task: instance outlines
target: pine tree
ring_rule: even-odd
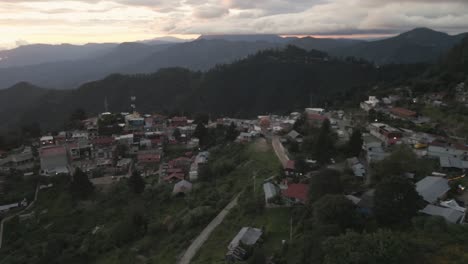
[[[131,176],[128,180],[128,184],[134,193],[139,194],[143,192],[145,187],[145,183],[143,179],[138,171],[134,171]]]
[[[90,182],[88,177],[86,173],[84,173],[81,169],[77,168],[75,171],[71,184],[71,192],[73,197],[80,200],[88,198],[93,192],[94,191],[94,187],[92,183]]]
[[[328,119],[323,122],[316,142],[315,149],[315,153],[314,153],[317,160],[320,164],[325,164],[329,162],[332,157],[335,148],[334,144],[335,144],[331,129],[330,122]]]
[[[363,143],[362,134],[360,130],[356,129],[355,129],[352,134],[348,142],[347,149],[350,156],[359,156],[360,152],[361,152]]]

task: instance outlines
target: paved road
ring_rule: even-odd
[[[284,167],[286,164],[289,159],[289,158],[281,142],[280,141],[278,136],[273,136],[272,139],[272,145],[275,153],[278,158]]]
[[[238,194],[205,228],[200,234],[192,243],[184,253],[183,257],[179,260],[178,264],[189,264],[198,251],[214,230],[219,224],[221,224],[224,219],[231,209],[237,205],[240,194]]]
[[[26,211],[32,207],[37,199],[38,194],[39,190],[39,183],[36,188],[34,199],[25,209],[18,212],[14,214],[3,219],[2,220],[0,224],[0,249],[2,248],[3,240],[3,235],[4,225],[5,223],[21,213],[25,211]]]

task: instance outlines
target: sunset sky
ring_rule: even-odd
[[[79,44],[91,42],[118,42],[140,40],[169,35],[184,38],[193,38],[201,34],[236,34],[269,33],[285,35],[301,35],[375,37],[391,35],[417,27],[428,27],[453,34],[468,31],[468,0],[110,0],[104,1],[92,0],[0,0],[0,49],[30,43],[75,43]]]

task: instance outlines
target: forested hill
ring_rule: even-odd
[[[331,103],[337,98],[345,98],[349,101],[358,91],[367,89],[381,82],[385,82],[389,80],[406,79],[419,73],[422,67],[416,66],[401,67],[393,66],[378,68],[364,61],[330,59],[325,52],[307,51],[291,46],[284,49],[263,51],[232,64],[218,66],[207,72],[195,72],[180,68],[163,69],[153,74],[125,75],[112,75],[102,80],[86,84],[75,90],[67,91],[49,91],[45,94],[36,98],[25,107],[16,109],[16,121],[20,124],[40,123],[42,127],[60,129],[72,110],[79,108],[91,113],[98,113],[104,111],[104,101],[106,97],[110,111],[128,111],[130,106],[130,96],[136,96],[137,109],[142,112],[161,111],[170,113],[207,112],[217,115],[222,115],[251,117],[263,113],[283,113],[312,105],[321,106]],[[21,93],[10,97],[10,102],[21,100]]]

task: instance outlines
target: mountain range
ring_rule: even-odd
[[[211,113],[215,116],[251,117],[261,113],[286,113],[312,105],[325,106],[343,98],[350,102],[355,99],[360,100],[361,91],[365,91],[378,84],[409,78],[421,73],[425,68],[419,65],[406,67],[393,65],[378,67],[362,60],[342,59],[333,58],[323,52],[313,50],[308,51],[292,46],[281,49],[261,51],[230,64],[218,65],[206,72],[177,68],[165,68],[150,74],[137,74],[129,75],[113,74],[101,80],[87,83],[77,89],[65,90],[54,90],[39,88],[27,83],[21,83],[7,89],[0,90],[0,118],[9,121],[0,125],[0,131],[35,123],[40,124],[43,129],[61,129],[71,112],[79,108],[94,114],[105,111],[104,101],[108,102],[108,110],[115,112],[130,110],[130,97],[135,96],[137,109],[142,112],[159,111],[167,114],[200,113]]]
[[[454,36],[424,28],[420,28],[390,38],[376,41],[368,41],[344,39],[337,39],[282,37],[275,35],[209,35],[201,36],[196,40],[185,42],[175,39],[160,39],[130,43],[112,44],[89,44],[81,46],[71,45],[31,45],[0,52],[0,89],[9,87],[19,82],[27,82],[43,87],[58,89],[70,89],[75,88],[87,82],[97,80],[114,73],[128,74],[149,73],[168,67],[183,67],[192,70],[199,70],[206,71],[218,64],[230,63],[244,58],[262,50],[283,48],[288,45],[293,45],[307,50],[317,50],[324,51],[335,57],[346,57],[351,56],[365,59],[380,65],[395,63],[434,63],[445,52],[459,42],[467,34],[462,34]]]

